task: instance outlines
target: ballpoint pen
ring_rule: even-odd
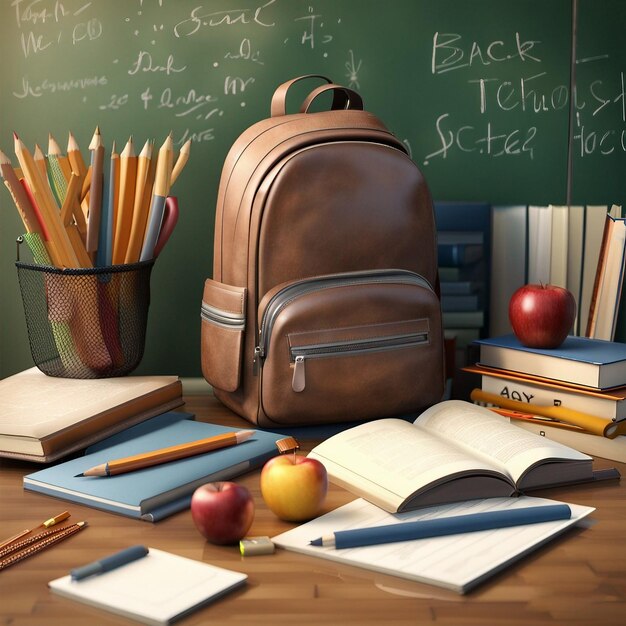
[[[83,566],[73,569],[70,573],[72,580],[77,581],[95,575],[107,572],[144,557],[148,554],[149,549],[142,545],[135,545],[111,555],[98,560]]]

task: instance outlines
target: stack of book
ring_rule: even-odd
[[[487,203],[435,202],[435,209],[438,243],[438,262],[443,318],[443,322],[447,337],[454,340],[456,350],[455,359],[457,368],[467,364],[467,348],[476,339],[485,336],[488,327],[487,302],[489,291],[491,236],[491,205]]]
[[[531,431],[591,455],[626,463],[626,344],[569,335],[562,345],[555,349],[541,349],[524,347],[513,334],[476,341],[480,356],[477,364],[464,369],[481,376],[481,386],[472,392],[471,397],[474,402],[491,406],[518,427]]]

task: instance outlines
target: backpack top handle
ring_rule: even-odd
[[[333,81],[327,77],[319,74],[309,74],[294,78],[279,85],[272,96],[270,109],[271,113],[271,117],[286,116],[286,100],[288,91],[294,84],[303,80],[314,79],[320,79],[324,81],[329,85],[333,85]],[[339,91],[336,85],[331,109],[343,109],[347,108],[348,100],[348,95],[343,91]],[[310,97],[313,93],[311,91]]]
[[[323,93],[332,90],[334,95],[331,110],[343,109],[358,110],[363,110],[363,101],[360,95],[352,89],[331,83],[331,84],[319,86],[315,89],[306,97],[301,106],[300,113],[308,113],[310,107],[315,99]],[[338,101],[341,106],[335,106]]]

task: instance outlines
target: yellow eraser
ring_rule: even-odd
[[[260,537],[254,537],[246,538],[240,541],[240,551],[242,556],[253,556],[258,555],[273,554],[275,550],[275,546],[268,536],[262,536]]]

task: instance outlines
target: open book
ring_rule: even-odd
[[[510,496],[518,492],[572,482],[594,480],[591,457],[560,444],[517,428],[489,410],[463,401],[451,400],[437,404],[423,413],[412,423],[399,419],[383,419],[359,425],[334,436],[315,447],[309,455],[324,464],[332,481],[390,512],[399,512],[426,506],[471,499]]]

